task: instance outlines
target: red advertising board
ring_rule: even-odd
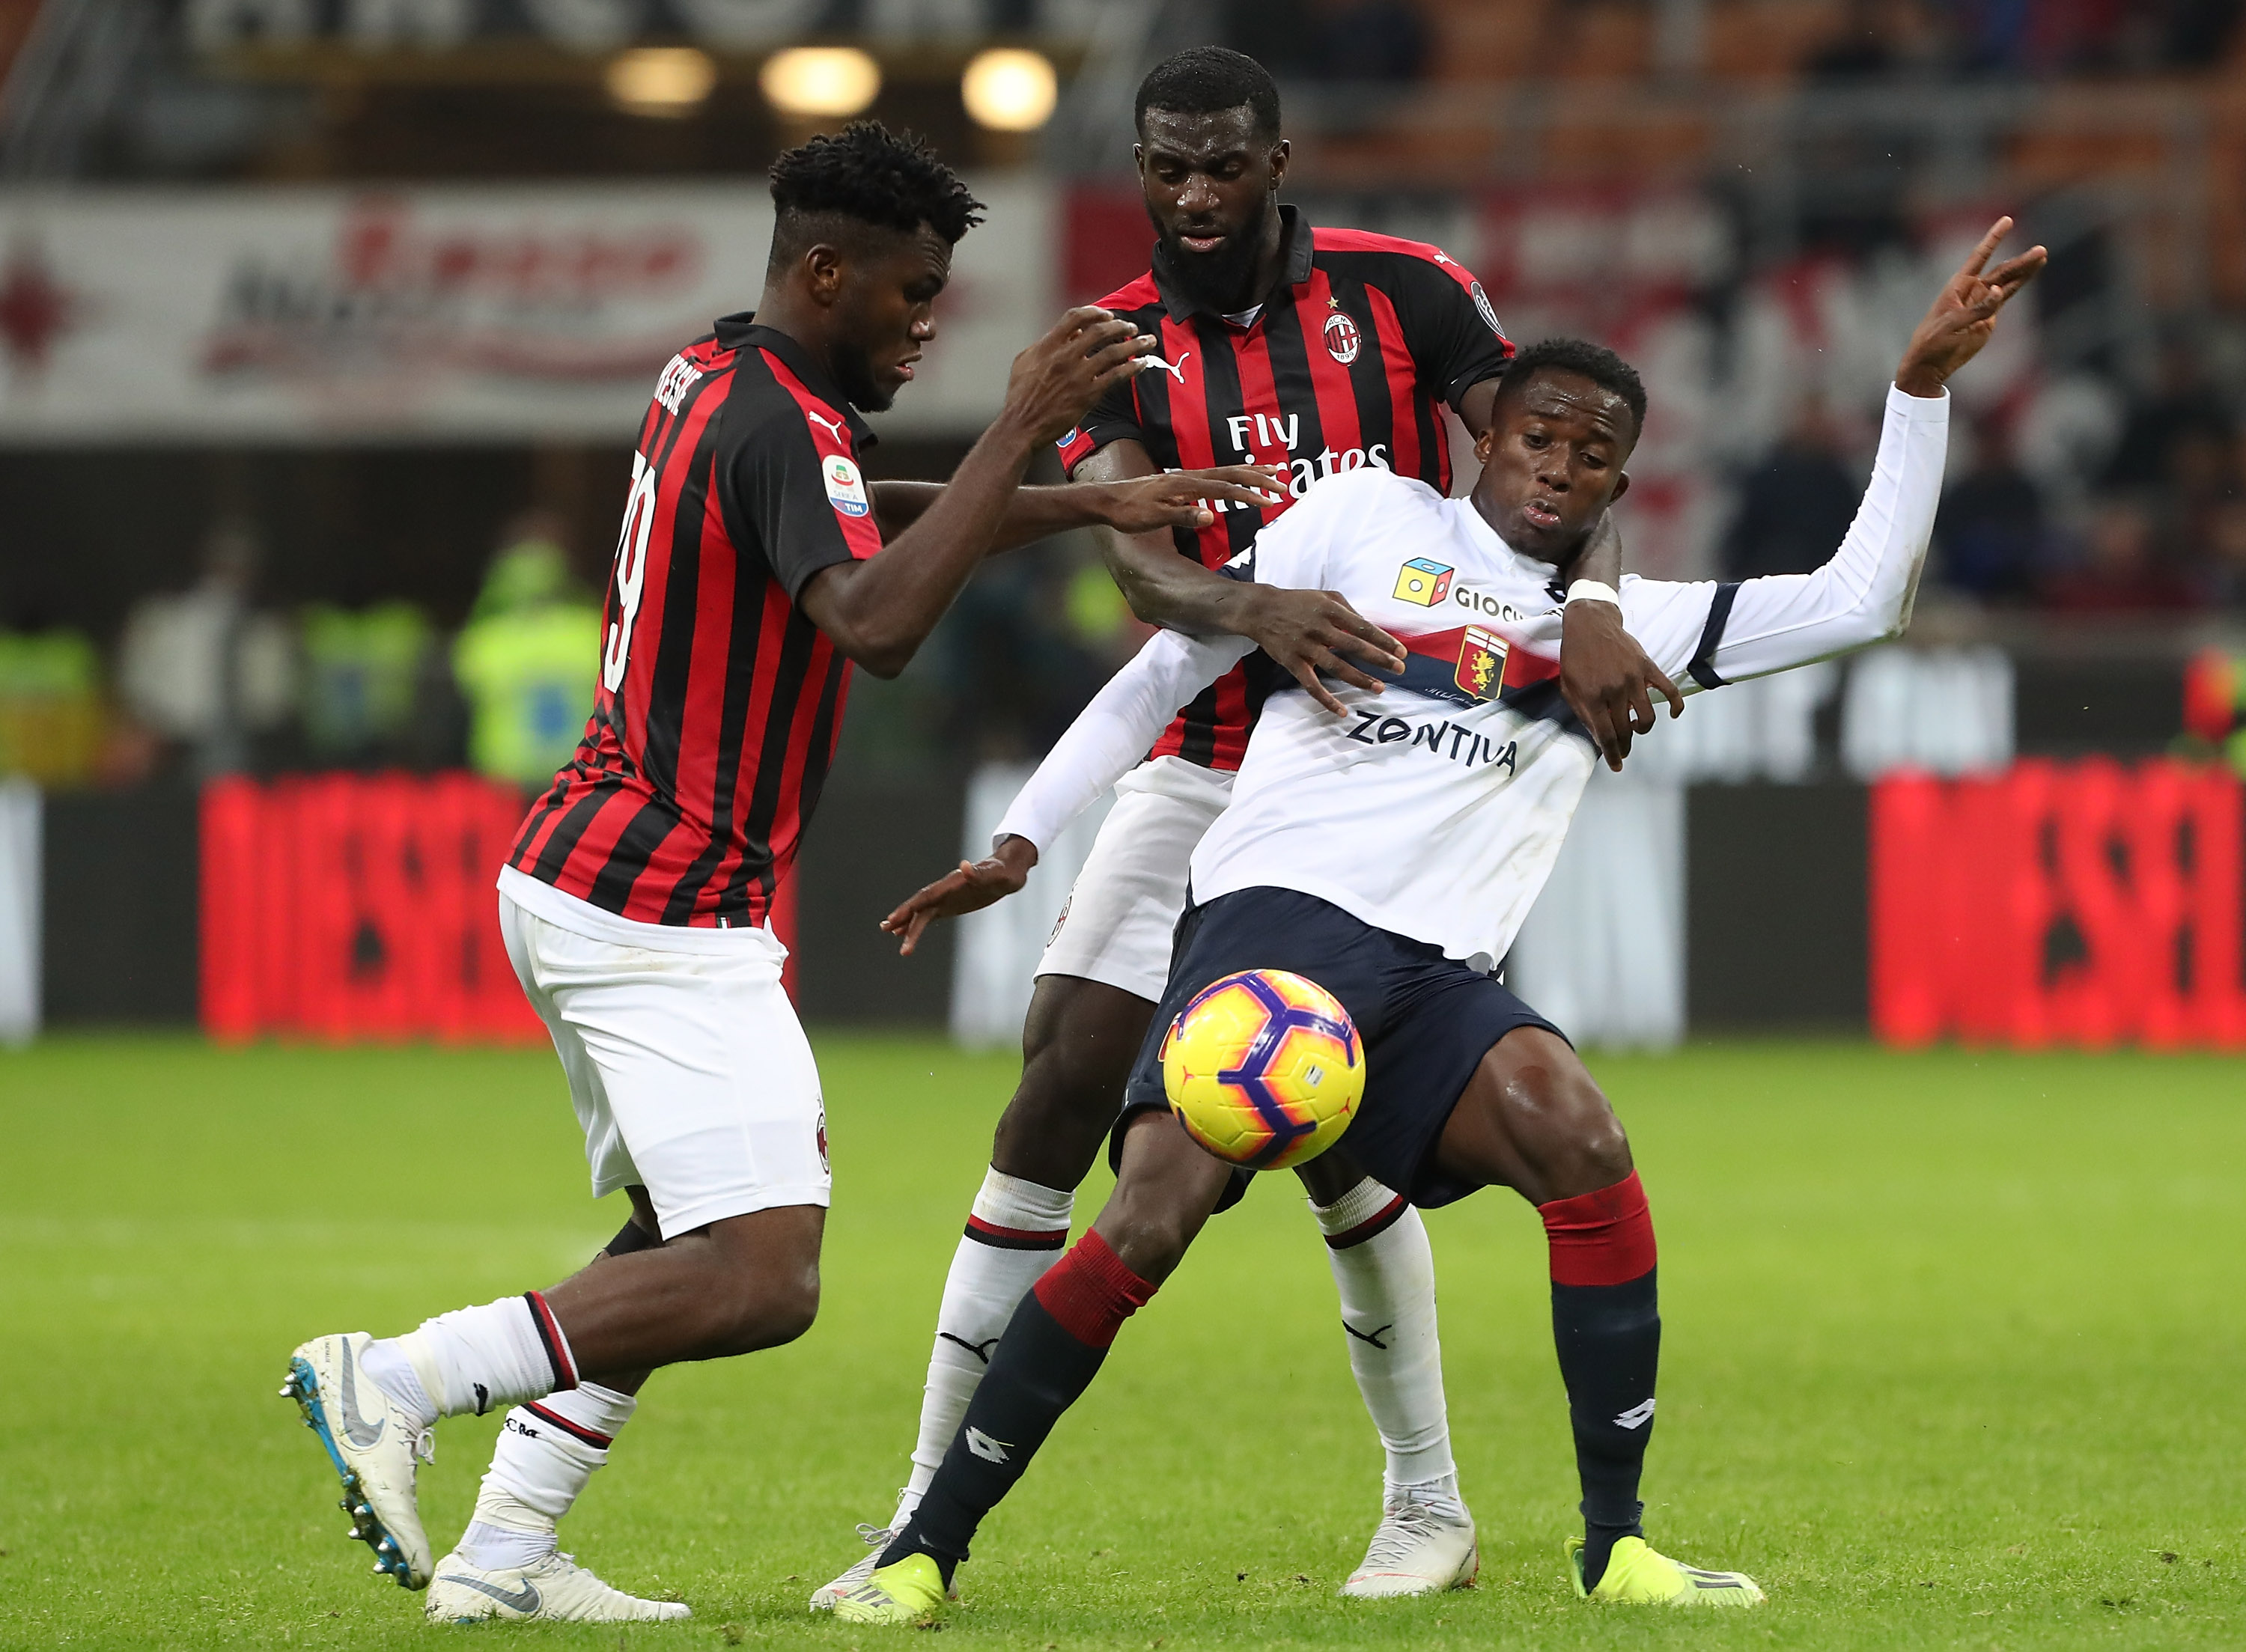
[[[2239,778],[2219,768],[2157,760],[2130,766],[2093,758],[2070,765],[2026,760],[1996,776],[1946,781],[1906,772],[1874,786],[1870,818],[1870,1015],[1875,1035],[1891,1044],[1916,1047],[1946,1037],[1987,1046],[2101,1048],[2126,1042],[2154,1049],[2246,1047],[2246,981],[2242,981],[2246,819]]]
[[[463,773],[432,777],[333,774],[262,782],[231,778],[208,785],[201,799],[201,995],[202,1024],[211,1037],[234,1043],[272,1034],[333,1043],[429,1039],[449,1043],[543,1043],[548,1036],[517,982],[500,933],[495,880],[523,815],[525,801],[514,789]],[[783,938],[793,937],[793,883],[782,887],[773,921]]]

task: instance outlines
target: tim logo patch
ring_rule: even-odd
[[[1467,627],[1462,639],[1453,676],[1458,687],[1478,700],[1487,700],[1501,690],[1508,644],[1502,639],[1478,627]]]
[[[870,509],[869,498],[860,470],[852,459],[841,455],[832,455],[823,460],[822,473],[827,496],[837,512],[854,517],[866,516]]]

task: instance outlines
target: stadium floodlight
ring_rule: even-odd
[[[991,48],[978,53],[970,63],[962,79],[962,99],[969,114],[981,127],[999,132],[1024,133],[1040,129],[1052,116],[1057,101],[1058,80],[1052,63],[1038,51],[1013,48]]]
[[[610,62],[606,73],[606,87],[612,100],[627,112],[654,117],[676,118],[690,115],[708,99],[717,82],[718,68],[709,55],[693,47],[644,47],[624,51]]]
[[[841,118],[857,115],[872,104],[881,86],[881,73],[873,57],[854,47],[796,47],[779,51],[764,64],[759,80],[766,100],[782,115],[798,118]]]

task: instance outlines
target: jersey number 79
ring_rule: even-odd
[[[657,471],[636,451],[633,455],[633,480],[617,546],[615,578],[618,618],[608,629],[602,675],[603,687],[613,695],[623,681],[632,633],[642,595],[648,543],[656,507]]]

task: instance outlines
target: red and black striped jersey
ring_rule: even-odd
[[[851,666],[796,605],[805,584],[823,568],[876,554],[882,544],[857,457],[875,438],[841,393],[793,340],[742,313],[675,356],[662,372],[633,457],[634,479],[606,595],[600,684],[583,740],[522,826],[508,864],[596,907],[630,920],[674,925],[737,927],[763,923],[819,798],[841,723]]]
[[[1161,340],[1160,364],[1119,384],[1058,444],[1067,469],[1117,439],[1136,439],[1164,469],[1285,460],[1292,468],[1294,499],[1323,478],[1371,464],[1416,478],[1446,493],[1452,482],[1447,441],[1437,401],[1457,407],[1467,391],[1502,372],[1514,350],[1478,281],[1437,247],[1378,234],[1310,227],[1292,207],[1281,207],[1289,253],[1283,274],[1246,326],[1196,308],[1176,284],[1158,244],[1148,273],[1099,302]],[[1237,769],[1261,697],[1245,668],[1235,668],[1188,707],[1153,750],[1218,769]],[[1178,551],[1216,569],[1248,547],[1261,527],[1287,507],[1291,500],[1265,509],[1223,506],[1209,527],[1176,532]]]

